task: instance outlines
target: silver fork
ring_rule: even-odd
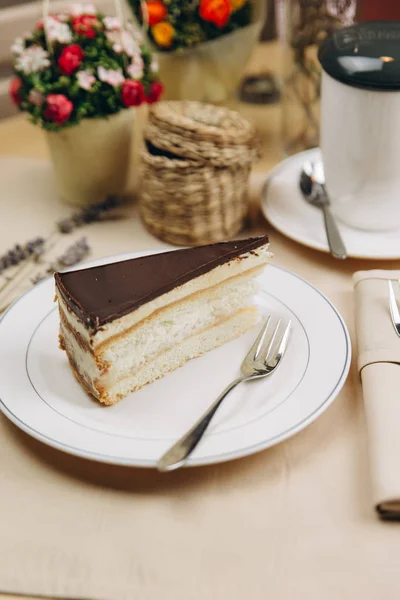
[[[230,391],[243,382],[266,377],[272,375],[280,364],[288,345],[291,321],[289,321],[282,333],[281,318],[272,330],[270,326],[272,320],[270,315],[241,365],[241,376],[234,380],[220,395],[200,418],[158,461],[157,468],[161,471],[168,471],[176,469],[182,466],[201,440],[213,417]]]
[[[399,308],[397,303],[393,286],[393,282],[390,280],[388,281],[389,293],[389,300],[390,312],[393,325],[396,332],[400,338],[400,313]]]

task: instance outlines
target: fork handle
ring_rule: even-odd
[[[326,233],[330,251],[333,257],[340,259],[347,259],[347,252],[340,233],[335,219],[328,204],[322,205],[324,217]]]
[[[207,410],[189,430],[161,457],[157,464],[158,471],[168,471],[176,469],[183,465],[186,460],[196,447],[202,438],[212,419],[218,409],[231,390],[248,378],[244,375],[235,380],[229,385],[224,390]]]

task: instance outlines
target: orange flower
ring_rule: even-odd
[[[158,23],[151,28],[152,34],[156,43],[161,47],[167,48],[171,46],[175,33],[173,26],[169,23],[165,21]]]
[[[214,23],[217,27],[222,28],[226,25],[229,20],[231,12],[231,6],[228,0],[201,0],[200,3],[199,13],[201,18],[207,21]]]
[[[148,17],[148,23],[150,27],[164,20],[167,14],[167,9],[165,5],[159,0],[146,0],[146,5]]]

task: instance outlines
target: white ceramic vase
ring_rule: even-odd
[[[66,128],[58,132],[46,132],[47,140],[56,177],[59,192],[63,201],[71,205],[86,206],[103,201],[107,196],[114,195],[120,197],[126,193],[130,176],[131,160],[135,114],[134,109],[125,109],[108,118],[88,119],[84,120],[78,125]]]

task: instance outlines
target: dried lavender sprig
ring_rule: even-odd
[[[83,237],[69,247],[67,249],[61,256],[57,258],[57,262],[58,268],[63,268],[72,266],[77,264],[83,260],[87,256],[90,251],[90,248],[87,242],[87,238]]]
[[[95,204],[76,213],[69,219],[65,219],[57,223],[55,229],[45,241],[46,245],[43,251],[48,252],[57,244],[59,235],[73,231],[76,228],[103,218],[108,212],[122,203],[122,201],[114,196],[109,196],[105,201]],[[17,271],[0,286],[0,301],[4,301],[4,297],[6,297],[20,284],[14,281],[20,276],[25,278],[29,277],[29,273],[25,273],[25,268],[28,262],[33,262],[33,257],[29,257],[25,264],[21,264]],[[9,286],[13,281],[15,283],[10,290]]]
[[[73,266],[81,262],[89,254],[90,250],[86,237],[83,237],[66,249],[64,253],[53,262],[48,265],[45,272],[37,273],[31,280],[32,284],[35,285],[50,275],[59,270],[64,268]]]
[[[104,201],[100,203],[92,205],[79,211],[68,218],[62,220],[57,223],[58,230],[62,233],[71,233],[74,229],[101,219],[107,213],[121,204],[121,200],[113,196],[110,196]]]
[[[36,245],[34,251],[22,262],[18,265],[17,269],[13,272],[11,276],[7,278],[0,287],[0,298],[3,302],[3,296],[9,294],[10,290],[5,288],[9,288],[10,284],[13,283],[12,290],[19,282],[15,283],[19,275],[23,275],[25,270],[31,264],[39,261],[41,257],[46,252],[52,249],[55,244],[50,244],[57,232],[53,232],[48,238],[44,240],[43,245]]]
[[[43,253],[45,240],[40,236],[29,241],[23,245],[17,244],[12,248],[0,257],[0,274],[10,267],[17,265],[31,257],[37,257]]]

